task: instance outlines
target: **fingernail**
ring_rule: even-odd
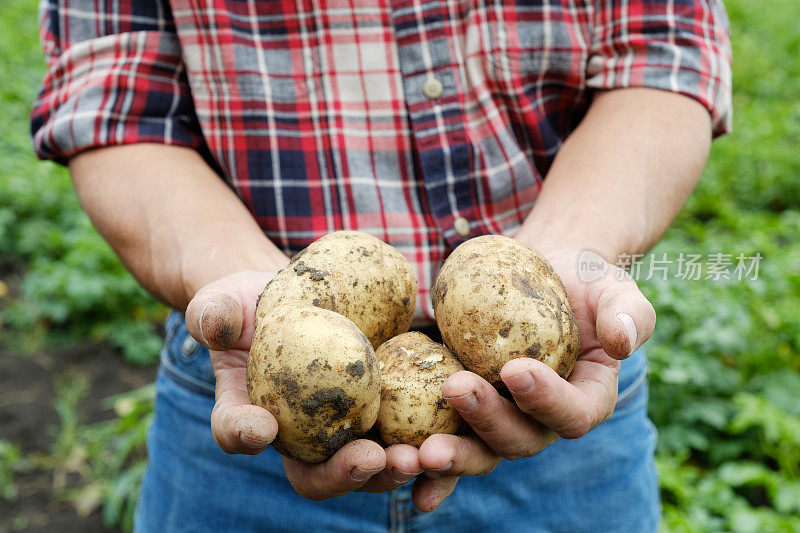
[[[430,479],[440,479],[445,473],[451,469],[453,465],[453,461],[451,461],[444,466],[437,469],[428,470],[426,473],[426,477]]]
[[[628,355],[630,355],[636,348],[638,336],[635,323],[631,316],[626,313],[618,313],[616,316],[621,323],[627,335],[629,343]]]
[[[422,471],[415,473],[409,473],[397,468],[393,468],[391,471],[391,475],[394,481],[398,483],[407,483],[418,475],[422,473]]]
[[[212,350],[226,350],[233,346],[241,335],[242,321],[241,310],[237,301],[231,296],[227,294],[217,294],[208,300],[201,311],[198,324],[203,343]]]
[[[199,339],[204,346],[208,346],[208,342],[206,338],[205,334],[203,330],[203,325],[206,312],[208,308],[212,302],[208,301],[204,306],[198,318],[198,328],[201,339]]]
[[[508,377],[503,380],[506,385],[511,392],[519,395],[526,394],[533,390],[535,386],[535,381],[532,372],[527,371]]]
[[[239,421],[236,426],[240,441],[246,445],[255,448],[260,448],[265,447],[268,443],[270,431],[269,427],[265,422],[256,420],[245,423]]]
[[[350,473],[351,478],[357,481],[366,481],[378,472],[382,470],[382,468],[372,469],[362,469],[356,466],[357,467],[353,467]]]
[[[437,472],[445,472],[451,469],[453,465],[453,461],[451,461],[444,466],[434,470]]]
[[[476,394],[474,392],[470,392],[463,395],[454,397],[446,397],[445,399],[449,401],[458,411],[468,413],[474,411],[478,406],[478,402]]]

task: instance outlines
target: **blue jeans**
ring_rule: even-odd
[[[394,492],[381,494],[354,493],[320,503],[298,497],[284,475],[279,454],[271,447],[258,456],[226,455],[213,441],[209,423],[214,400],[214,379],[208,352],[189,336],[181,314],[173,313],[167,321],[167,335],[158,377],[154,420],[148,435],[149,460],[135,518],[135,529],[140,532],[214,531],[426,531],[463,533],[468,531],[575,532],[649,532],[658,529],[659,497],[654,460],[655,429],[646,416],[647,396],[645,355],[639,351],[622,364],[617,408],[612,417],[581,439],[561,440],[534,457],[502,463],[489,476],[461,478],[454,493],[436,511],[426,514],[416,511],[411,501],[410,483]]]

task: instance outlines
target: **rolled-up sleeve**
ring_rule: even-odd
[[[591,50],[587,70],[587,86],[596,89],[611,89],[625,87],[647,87],[680,93],[695,99],[707,108],[711,114],[714,136],[729,132],[731,125],[731,58],[728,17],[720,0],[596,0]]]
[[[93,147],[144,142],[160,143],[200,148],[203,144],[169,7],[164,0],[148,0],[125,2],[98,2],[94,0],[42,0],[40,6],[40,35],[49,68],[32,110],[31,125],[35,151],[40,158],[64,163],[75,154]]]

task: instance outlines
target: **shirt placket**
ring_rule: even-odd
[[[467,134],[460,95],[459,66],[452,53],[452,38],[447,32],[448,16],[446,3],[439,0],[393,0],[391,5],[398,50],[398,57],[410,123],[419,162],[418,176],[423,182],[429,208],[449,246],[454,247],[467,238],[483,233],[476,218],[474,183],[471,173],[472,147]]]

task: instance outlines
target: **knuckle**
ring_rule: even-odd
[[[605,422],[609,419],[610,419],[613,414],[615,410],[615,401],[608,409],[604,411],[601,418],[599,420],[598,425],[601,423]]]
[[[495,415],[494,416],[486,410],[486,411],[479,410],[479,412],[474,413],[470,416],[465,418],[470,426],[477,432],[492,435],[498,433],[500,429],[500,423]]]
[[[543,441],[544,447],[550,446],[558,441],[561,437],[555,432],[551,430],[547,429],[544,436]]]
[[[560,433],[561,436],[567,439],[575,439],[583,437],[591,430],[594,425],[589,413],[583,412],[572,420]]]
[[[499,461],[492,464],[491,464],[476,474],[478,476],[483,476],[487,475],[491,473],[495,470],[499,463]]]
[[[563,410],[563,405],[561,405],[559,396],[554,395],[544,395],[536,398],[535,405],[531,404],[526,405],[528,412],[529,410],[532,414],[549,413],[556,415],[560,414]],[[524,412],[525,408],[521,407]]]
[[[521,443],[516,443],[507,449],[503,455],[505,459],[512,461],[533,456],[540,451],[538,446],[534,443],[530,442],[519,442]],[[491,468],[494,469],[496,465]]]
[[[319,502],[327,500],[328,496],[323,491],[316,487],[311,487],[304,483],[300,483],[297,479],[291,478],[290,483],[298,495],[306,499]]]

